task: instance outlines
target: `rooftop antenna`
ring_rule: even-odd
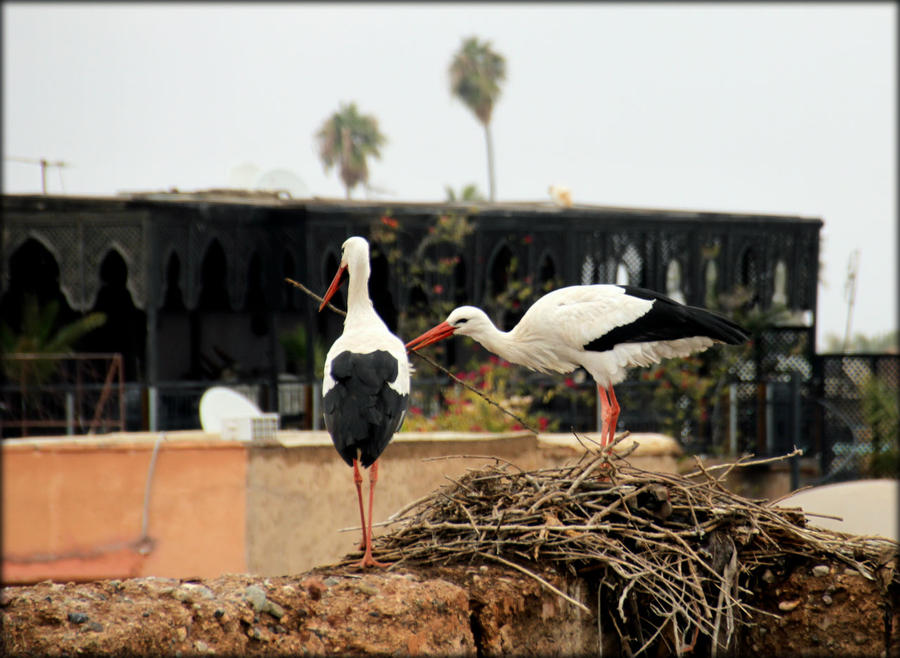
[[[40,164],[41,170],[42,194],[47,195],[47,171],[48,167],[56,167],[59,169],[60,181],[62,186],[62,178],[61,169],[71,165],[62,161],[49,161],[45,158],[32,158],[13,156],[6,156],[4,160],[24,163],[29,164]]]
[[[848,303],[847,318],[842,352],[846,353],[848,349],[851,335],[851,325],[853,308],[855,303],[856,287],[860,253],[859,249],[854,249],[849,258],[847,269],[847,277],[845,285],[844,293]]]

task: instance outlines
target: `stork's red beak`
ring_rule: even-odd
[[[341,285],[343,275],[347,270],[347,266],[340,266],[325,294],[322,302],[319,308],[319,312],[323,309]]]
[[[446,322],[442,322],[406,344],[406,349],[414,351],[452,336],[456,329]]]

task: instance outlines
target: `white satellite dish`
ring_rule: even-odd
[[[216,433],[221,433],[223,419],[229,418],[262,416],[261,410],[245,396],[235,391],[225,387],[213,387],[205,391],[200,401],[199,408],[201,427],[205,432]]]
[[[295,174],[289,170],[285,169],[273,169],[266,172],[258,178],[254,186],[257,190],[287,191],[292,198],[303,198],[309,196],[309,190],[306,184]]]
[[[235,166],[229,171],[227,181],[227,187],[235,189],[252,189],[256,180],[260,177],[260,168],[253,164],[248,162]]]

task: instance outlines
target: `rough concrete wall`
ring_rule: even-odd
[[[361,538],[361,531],[339,532],[342,528],[359,527],[360,518],[352,471],[338,456],[333,447],[329,446],[279,447],[250,447],[247,498],[247,567],[250,572],[265,575],[282,575],[300,572],[319,565],[332,563],[356,548]],[[525,469],[541,468],[547,464],[533,437],[478,441],[392,442],[381,457],[379,477],[375,490],[374,519],[376,523],[411,502],[464,473],[466,469],[483,467],[485,459],[455,459],[446,457],[456,455],[491,455],[506,459]],[[367,503],[368,484],[366,475],[363,491]]]
[[[11,655],[105,654],[154,655],[324,655],[547,656],[626,655],[605,609],[598,630],[596,585],[535,568],[543,578],[589,608],[589,613],[579,610],[528,576],[512,570],[483,565],[431,569],[371,570],[365,573],[352,569],[321,569],[282,578],[232,574],[191,584],[172,579],[146,578],[65,585],[47,582],[25,587],[5,587],[0,596],[0,652]],[[752,603],[766,611],[752,614],[750,627],[737,627],[732,648],[718,653],[724,656],[893,656],[900,640],[900,600],[895,588],[886,598],[873,581],[845,573],[841,565],[812,563],[750,595]],[[656,642],[645,655],[675,655],[670,630],[664,643]],[[888,605],[894,651],[886,650],[883,605]],[[702,637],[692,655],[711,655],[710,641]],[[811,574],[809,568],[829,571],[824,577]],[[641,639],[631,638],[632,652]]]
[[[124,444],[101,438],[81,442],[63,441],[49,442],[7,441],[2,448],[3,576],[6,583],[46,579],[69,580],[148,575],[186,577],[206,577],[245,570],[245,507],[246,451],[240,444],[193,445],[162,441],[150,484],[146,533],[152,542],[140,550],[145,494],[154,441]]]

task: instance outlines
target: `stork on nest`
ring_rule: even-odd
[[[803,510],[777,507],[775,503],[745,498],[726,489],[722,482],[732,469],[797,456],[801,451],[767,460],[747,460],[706,468],[697,460],[697,471],[684,475],[644,471],[606,449],[587,453],[576,465],[527,472],[497,457],[490,466],[473,471],[393,514],[386,524],[395,528],[376,540],[379,555],[396,568],[405,565],[442,566],[500,561],[533,577],[573,604],[592,612],[534,572],[550,566],[565,574],[585,578],[597,586],[601,627],[612,625],[625,655],[646,655],[654,645],[679,655],[693,649],[702,634],[713,654],[730,646],[736,624],[748,621],[750,612],[768,614],[747,604],[747,596],[767,567],[776,570],[792,558],[837,560],[867,576],[900,585],[900,574],[889,569],[899,545],[888,539],[861,537],[809,527]]]

